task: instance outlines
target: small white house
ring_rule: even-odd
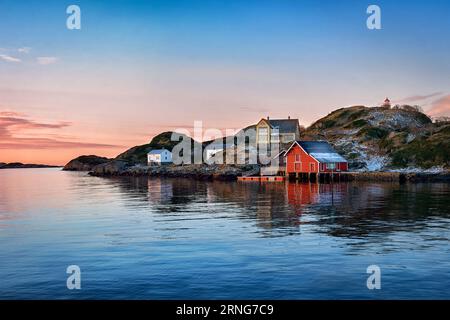
[[[167,164],[172,163],[172,154],[169,150],[165,149],[156,149],[158,150],[153,150],[149,152],[147,156],[148,158],[148,165],[157,164],[155,165]]]

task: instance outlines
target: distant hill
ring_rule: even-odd
[[[0,163],[0,169],[12,169],[31,168],[56,168],[60,166],[57,166],[48,165],[38,164],[26,164],[18,162],[13,162],[15,163]]]
[[[114,160],[123,161],[128,162],[134,164],[147,164],[147,153],[152,150],[157,149],[166,149],[172,151],[173,147],[177,145],[179,141],[172,141],[171,139],[173,132],[169,131],[168,132],[164,132],[156,136],[147,144],[142,145],[133,147],[124,152],[116,157]],[[181,133],[180,135],[180,142],[182,137],[189,138]],[[193,141],[197,144],[198,142]]]
[[[314,123],[302,133],[302,139],[309,140],[327,140],[345,157],[349,160],[350,169],[381,170],[392,168],[416,167],[427,168],[438,166],[450,167],[450,123],[433,123],[430,118],[415,107],[405,106],[392,108],[378,107],[353,106],[339,109],[320,119]]]
[[[68,171],[90,171],[96,166],[100,164],[106,163],[113,160],[105,157],[101,157],[93,155],[82,155],[72,160],[64,166],[63,170]]]

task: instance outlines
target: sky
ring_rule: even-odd
[[[388,97],[395,103],[419,104],[433,117],[450,115],[450,2],[445,0],[372,1],[356,0],[327,1],[279,0],[164,0],[152,1],[114,0],[64,1],[0,0],[0,162],[24,162],[62,165],[78,155],[89,154],[112,157],[135,145],[147,143],[158,133],[179,128],[192,128],[194,121],[203,121],[203,128],[238,129],[257,122],[261,117],[282,118],[297,118],[306,126],[337,108],[353,105],[376,106]],[[381,10],[381,30],[369,30],[366,25],[367,6],[377,4]],[[75,4],[81,8],[81,30],[68,30],[66,7]]]

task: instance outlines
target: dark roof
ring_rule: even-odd
[[[320,162],[324,163],[335,162],[347,162],[345,158],[338,154],[328,142],[324,141],[296,141],[305,151],[313,157]]]
[[[298,119],[273,119],[275,120],[269,119],[271,120],[267,120],[266,119],[273,128],[278,128],[280,134],[281,133],[293,133],[297,132],[297,127],[299,126],[299,122]]]
[[[334,153],[336,152],[328,142],[324,141],[297,141],[298,144],[308,153]]]

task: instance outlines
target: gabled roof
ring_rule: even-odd
[[[171,152],[166,149],[157,149],[153,150],[152,149],[149,153],[148,151],[148,154],[153,155],[161,154],[166,151],[169,152]]]
[[[298,119],[277,119],[275,120],[268,120],[270,124],[273,128],[278,128],[280,134],[281,133],[294,133],[296,132],[299,125]]]
[[[299,127],[299,120],[297,119],[269,119],[261,119],[268,123],[271,127],[272,128],[277,128],[279,131],[279,133],[293,133],[297,132],[297,128]]]
[[[300,146],[304,151],[317,160],[322,163],[346,162],[348,161],[337,153],[329,143],[325,141],[294,141],[293,143],[286,153],[287,154],[292,147],[296,144]]]

